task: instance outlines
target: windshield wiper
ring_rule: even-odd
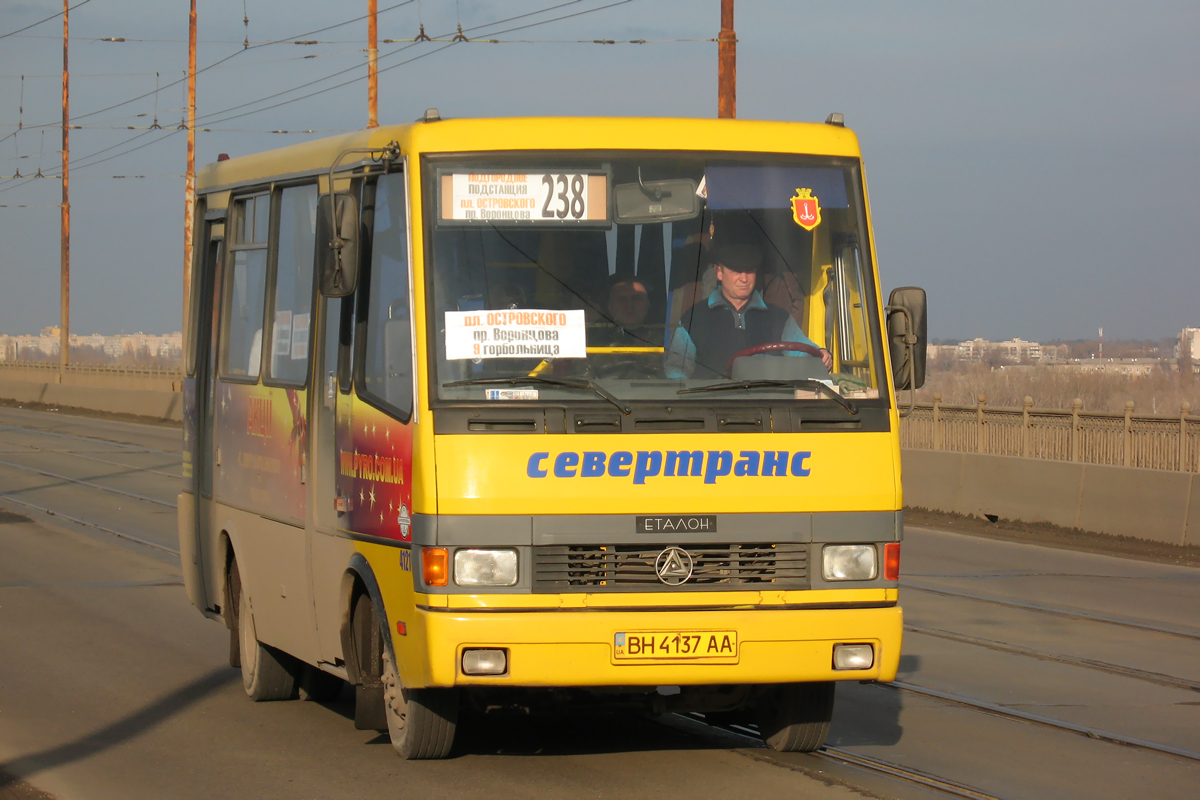
[[[591,391],[613,405],[624,415],[630,415],[630,408],[623,406],[618,398],[591,380],[585,379],[576,379],[554,378],[538,376],[521,376],[517,377],[487,378],[458,380],[440,384],[444,387],[468,386],[473,385],[515,385],[533,383],[579,389],[586,389]]]
[[[784,380],[762,379],[754,380],[734,381],[678,390],[676,394],[701,393],[705,392],[763,388],[811,388],[825,395],[839,404],[851,415],[857,415],[858,411],[857,407],[834,389],[824,382],[813,379],[800,379]]]

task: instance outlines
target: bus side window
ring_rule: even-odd
[[[273,321],[270,350],[271,354],[269,374],[272,383],[299,386],[304,384],[307,377],[314,284],[313,280],[317,199],[317,188],[315,184],[285,188],[281,191],[273,304],[270,317]]]
[[[229,245],[233,256],[232,267],[228,274],[224,295],[221,378],[256,379],[259,373],[261,356],[267,268],[270,195],[263,194],[238,200],[235,204],[235,240]]]
[[[373,230],[369,271],[364,301],[366,308],[365,342],[361,346],[362,352],[359,388],[363,395],[405,421],[411,417],[413,406],[413,384],[412,365],[413,351],[409,285],[410,276],[404,173],[393,173],[381,178],[375,188]]]

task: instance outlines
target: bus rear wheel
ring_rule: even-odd
[[[813,682],[780,685],[771,689],[758,699],[757,714],[760,734],[766,744],[778,752],[810,752],[819,748],[828,736],[834,706],[835,682]]]
[[[459,710],[459,697],[456,689],[406,689],[399,679],[390,648],[384,647],[382,678],[384,692],[385,714],[392,745],[400,756],[409,760],[446,758],[450,753],[455,735]]]
[[[248,594],[242,588],[235,563],[233,568],[238,597],[237,632],[239,638],[240,664],[244,688],[248,696],[256,702],[292,699],[295,695],[296,687],[295,674],[298,668],[292,657],[257,641],[252,610]]]

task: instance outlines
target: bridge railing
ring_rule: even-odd
[[[21,381],[39,383],[57,383],[140,390],[156,390],[177,391],[181,388],[183,375],[179,366],[163,367],[151,365],[85,364],[67,364],[65,372],[57,361],[0,361],[0,380]]]
[[[919,404],[901,423],[901,446],[907,448],[1015,456],[1108,465],[1192,472],[1200,472],[1200,416],[1192,416],[1190,404],[1182,402],[1179,415],[1134,415],[1134,404],[1128,401],[1124,414],[1085,412],[1078,398],[1070,410],[1034,408],[1028,396],[1022,408],[993,408],[986,406],[986,396],[980,395],[975,406],[943,405],[940,393],[935,395],[933,405]]]

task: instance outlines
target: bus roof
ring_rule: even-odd
[[[452,119],[367,129],[230,159],[207,165],[198,172],[198,192],[327,169],[342,150],[383,146],[395,140],[406,153],[486,152],[588,150],[648,150],[791,153],[852,157],[859,157],[857,137],[847,128],[828,124],[716,119],[585,117],[504,118]]]

